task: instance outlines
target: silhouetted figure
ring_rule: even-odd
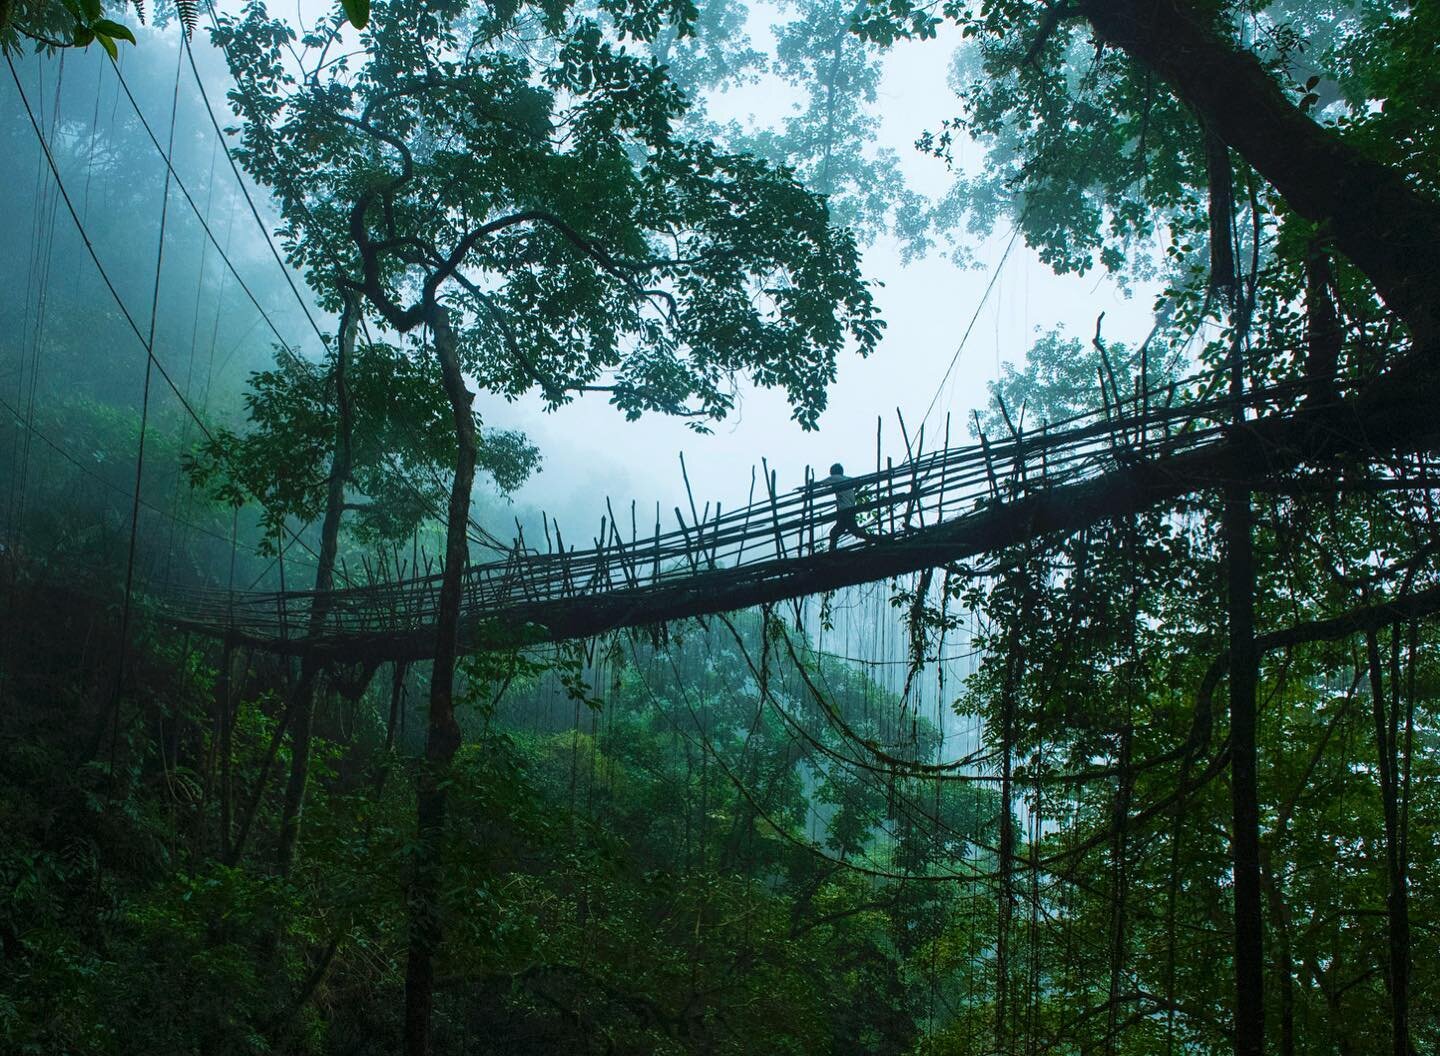
[[[880,537],[860,526],[857,519],[858,511],[855,489],[851,479],[844,475],[843,466],[838,462],[830,467],[830,476],[814,482],[814,487],[834,491],[836,506],[836,518],[829,537],[829,550],[834,551],[842,535],[847,534],[869,541],[876,541]]]

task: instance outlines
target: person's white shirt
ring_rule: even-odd
[[[857,502],[854,488],[850,478],[842,474],[831,474],[815,483],[819,486],[833,490],[836,500],[836,510],[852,510],[856,508]]]

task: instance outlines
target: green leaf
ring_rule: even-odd
[[[81,7],[88,21],[92,22],[101,19],[103,13],[102,9],[101,0],[80,0]]]
[[[341,0],[341,5],[349,21],[358,29],[364,29],[368,22],[370,11],[370,5],[369,0]]]
[[[130,29],[124,25],[110,20],[103,19],[93,24],[92,29],[98,34],[102,34],[109,38],[125,40],[132,44],[136,44],[136,39]]]
[[[118,58],[118,50],[112,38],[102,33],[96,33],[96,38],[109,55],[113,61]]]
[[[88,46],[95,38],[94,33],[84,25],[76,25],[73,35],[73,42],[75,46],[83,48]]]

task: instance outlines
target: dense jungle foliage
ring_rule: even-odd
[[[777,1053],[938,1056],[1425,1053],[1440,1050],[1440,652],[1436,466],[1440,282],[1440,10],[1433,2],[825,2],[351,0],[284,11],[258,0],[212,8],[9,0],[0,4],[7,73],[0,179],[24,205],[0,235],[0,1051],[20,1053]],[[799,429],[818,426],[841,357],[888,354],[866,249],[968,260],[995,235],[1068,275],[1101,271],[1156,299],[1148,339],[1114,342],[1100,320],[1049,320],[1022,363],[1006,364],[974,419],[974,440],[1018,447],[1097,407],[1113,428],[1094,479],[996,479],[968,514],[996,525],[994,545],[914,572],[863,574],[879,544],[849,546],[831,563],[877,585],[554,644],[541,627],[466,625],[462,575],[535,519],[509,503],[548,452],[486,415],[527,395],[557,414],[584,394],[613,404],[615,430],[644,415],[674,415],[706,434],[756,388],[778,390]],[[887,48],[952,47],[953,113],[917,145],[949,166],[950,190],[923,194],[896,153],[876,146]],[[417,577],[437,600],[423,651],[405,659],[325,651],[343,587]],[[166,599],[187,592],[223,614],[230,589],[289,592],[288,653],[166,618]],[[786,100],[767,124],[727,118],[726,94],[762,84]],[[1171,436],[1203,428],[1214,442],[1171,457]],[[1212,400],[1204,426],[1171,410]]]

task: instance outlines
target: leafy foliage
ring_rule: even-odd
[[[411,356],[382,342],[366,342],[347,366],[346,387],[351,426],[348,508],[356,514],[353,530],[361,543],[407,538],[444,503],[442,477],[453,457],[448,422],[432,396],[439,386],[438,370],[431,359]],[[268,539],[282,538],[286,518],[315,523],[324,512],[339,423],[334,388],[336,353],[330,349],[324,371],[287,353],[274,369],[254,373],[245,399],[249,430],[243,434],[221,427],[186,462],[191,485],[207,489],[216,500],[238,507],[253,501],[259,504]],[[515,490],[539,466],[539,451],[518,432],[480,429],[478,415],[475,422],[482,439],[477,463],[503,493]]]
[[[946,869],[993,825],[994,797],[967,790],[950,793],[944,813],[957,844],[934,844],[919,823],[884,837],[886,806],[836,767],[820,785],[808,776],[825,758],[798,745],[776,706],[807,715],[799,681],[776,667],[768,706],[753,683],[715,677],[716,665],[742,665],[764,651],[765,621],[744,619],[731,634],[694,632],[659,647],[621,646],[576,667],[560,658],[500,654],[468,669],[470,741],[452,770],[444,891],[446,989],[437,1008],[436,1050],[523,1053],[607,1048],[631,1051],[905,1053],[914,1041],[927,959],[957,898],[952,887],[866,881],[805,850],[812,813],[837,808],[827,825],[835,852],[915,877]],[[392,1052],[405,943],[404,864],[412,850],[413,783],[401,779],[417,746],[416,709],[406,703],[387,733],[388,686],[347,699],[337,678],[317,721],[322,734],[300,868],[282,882],[265,866],[282,799],[270,761],[283,709],[280,667],[234,663],[229,691],[235,707],[228,762],[218,756],[227,689],[212,661],[170,636],[142,639],[115,756],[86,763],[88,731],[107,711],[84,692],[84,670],[27,643],[80,641],[93,616],[81,608],[34,606],[22,652],[8,652],[0,778],[8,840],[0,864],[9,895],[1,921],[0,1036],[8,1051],[120,1052],[132,1045],[236,1051]],[[834,706],[859,729],[878,718],[875,687],[836,666]],[[563,683],[576,676],[604,703],[577,726],[533,718],[568,706]],[[57,707],[84,721],[54,724]]]
[[[239,85],[232,96],[243,118],[243,161],[283,202],[286,249],[317,289],[334,288],[337,276],[395,304],[386,321],[401,326],[407,296],[430,297],[446,282],[461,316],[463,364],[483,388],[510,396],[537,387],[553,407],[584,391],[603,390],[628,417],[655,410],[704,418],[723,417],[732,404],[731,379],[740,372],[787,391],[798,420],[813,425],[838,353],[850,342],[864,355],[881,333],[850,235],[832,226],[822,202],[779,169],[675,132],[686,101],[657,64],[631,54],[596,23],[558,8],[534,10],[549,47],[532,59],[508,48],[520,10],[469,25],[462,7],[393,2],[380,8],[366,35],[372,59],[354,71],[342,59],[298,81],[285,58],[295,32],[253,3],[240,20],[222,20],[216,39],[226,50]],[[327,22],[305,34],[303,44],[322,52],[338,31]],[[654,26],[625,16],[621,29],[643,35]],[[289,173],[310,173],[302,187]]]

